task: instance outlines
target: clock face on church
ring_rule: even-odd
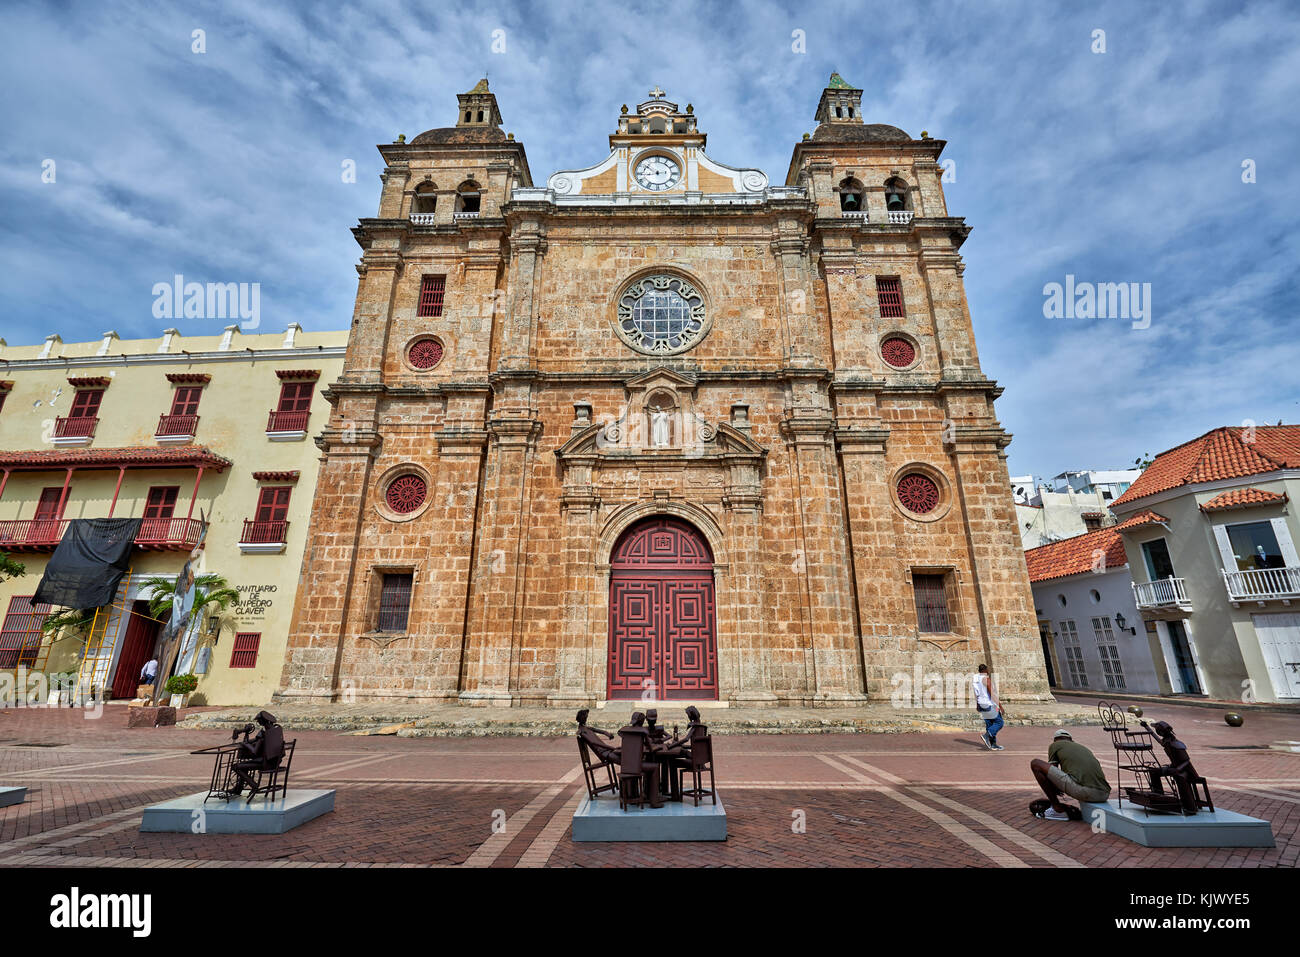
[[[676,163],[663,155],[654,155],[641,160],[635,167],[634,174],[636,182],[644,189],[652,191],[661,191],[669,189],[676,185],[681,180],[681,171]]]

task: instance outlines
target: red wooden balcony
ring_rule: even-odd
[[[0,521],[0,549],[11,551],[26,551],[51,550],[59,543],[68,524],[68,520],[36,519]]]
[[[0,550],[17,552],[28,551],[51,551],[58,545],[67,529],[70,520],[29,519],[0,521]],[[135,542],[140,548],[156,550],[189,550],[196,545],[205,523],[197,519],[175,518],[144,518]]]
[[[137,546],[147,549],[165,550],[174,549],[190,549],[197,544],[205,523],[197,519],[188,518],[147,518],[142,520],[141,527],[136,537]]]
[[[192,437],[196,434],[197,424],[199,419],[199,415],[176,415],[165,413],[160,415],[159,423],[155,433],[156,437]]]
[[[241,544],[282,544],[286,542],[288,520],[261,521],[253,520],[245,520],[240,541]]]
[[[267,433],[292,432],[305,432],[310,415],[310,411],[288,412],[272,410],[269,414]]]
[[[98,421],[98,416],[69,416],[65,417],[56,417],[54,435],[56,439],[90,438],[94,435]]]

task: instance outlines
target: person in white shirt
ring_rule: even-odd
[[[977,674],[972,677],[972,688],[978,714],[985,722],[986,730],[981,735],[981,740],[989,750],[1000,751],[1005,749],[996,741],[997,732],[1004,726],[1004,717],[1003,710],[993,691],[987,665],[979,664]]]
[[[143,684],[153,684],[158,670],[158,662],[156,658],[151,658],[143,667],[140,674],[140,679]]]

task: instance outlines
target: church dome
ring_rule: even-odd
[[[507,134],[498,127],[486,126],[462,126],[431,129],[418,135],[411,141],[411,145],[459,145],[493,143],[502,143],[507,141]]]
[[[836,143],[875,142],[910,142],[912,138],[900,128],[885,124],[835,124],[823,122],[817,127],[811,138],[813,142]]]

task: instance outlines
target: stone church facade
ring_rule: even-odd
[[[658,89],[632,111],[624,105],[603,161],[534,183],[523,146],[501,130],[501,114],[485,80],[460,98],[456,125],[379,147],[386,163],[378,215],[357,225],[360,279],[344,371],[326,390],[334,412],[319,441],[323,455],[280,697],[359,700],[405,698],[522,706],[627,699],[830,706],[889,697],[898,673],[970,671],[988,661],[1008,699],[1046,698],[1047,686],[1004,456],[1009,438],[993,415],[999,387],[981,373],[963,287],[960,248],[970,228],[947,212],[938,162],[944,142],[862,122],[859,91],[835,75],[818,102],[816,131],[795,145],[784,183],[710,159],[692,105],[681,109]]]

